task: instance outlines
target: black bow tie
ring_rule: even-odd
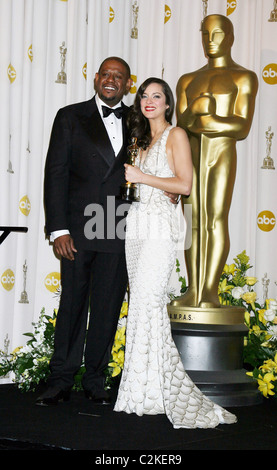
[[[102,109],[104,118],[108,116],[112,113],[114,113],[117,118],[120,119],[121,119],[123,112],[123,108],[121,107],[114,108],[110,108],[105,106],[102,106]]]

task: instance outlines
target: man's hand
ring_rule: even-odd
[[[74,260],[74,252],[77,252],[76,248],[75,248],[73,240],[70,235],[64,235],[60,236],[54,240],[54,248],[57,254],[61,256],[70,260]]]
[[[174,204],[177,204],[178,203],[180,199],[180,195],[172,193],[164,192],[164,193],[168,198],[169,196],[170,201]]]

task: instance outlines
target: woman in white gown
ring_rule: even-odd
[[[192,164],[190,148],[187,136],[183,129],[170,126],[174,107],[173,95],[168,85],[160,79],[150,78],[144,82],[138,90],[130,120],[132,135],[136,136],[140,152],[135,167],[125,164],[127,181],[140,184],[140,202],[132,203],[127,217],[126,240],[126,255],[129,280],[130,298],[127,321],[125,356],[124,367],[114,410],[140,415],[165,413],[175,428],[205,428],[214,427],[221,423],[236,423],[236,417],[208,399],[195,385],[186,373],[171,334],[170,320],[167,311],[167,292],[169,280],[176,260],[176,248],[178,237],[178,224],[176,208],[166,193],[173,193],[186,195],[190,193],[192,182]]]

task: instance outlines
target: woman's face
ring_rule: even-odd
[[[142,113],[146,118],[150,119],[164,117],[166,110],[169,106],[166,103],[166,97],[163,91],[162,85],[155,83],[151,83],[145,90],[141,98],[140,105]]]

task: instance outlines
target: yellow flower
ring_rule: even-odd
[[[234,275],[236,268],[235,264],[234,263],[229,265],[225,264],[223,271],[224,273],[228,275],[231,274],[229,275]]]
[[[120,328],[116,331],[113,348],[113,350],[117,350],[121,348],[123,346],[125,346],[126,338],[126,334],[125,336],[126,331],[126,327],[125,326],[121,328]]]
[[[259,368],[260,369],[264,372],[271,372],[273,373],[277,371],[277,367],[276,358],[277,360],[276,354],[274,360],[270,359],[266,360]]]
[[[43,362],[50,363],[50,359],[48,357],[44,356],[40,358],[38,356],[37,361],[39,362]]]
[[[232,285],[228,285],[227,283],[227,279],[226,278],[224,279],[219,284],[218,289],[218,293],[220,294],[232,290],[233,286]]]
[[[268,395],[273,395],[275,394],[272,389],[274,389],[274,384],[270,383],[275,380],[277,380],[276,379],[272,373],[266,373],[264,377],[263,378],[260,374],[258,380],[258,387],[261,392],[264,396],[264,397],[268,398]]]
[[[266,309],[269,309],[270,308],[270,304],[271,302],[275,302],[275,299],[269,298],[270,299],[266,299],[265,304],[266,302]]]
[[[246,324],[249,325],[250,323],[250,314],[246,309],[244,316]]]
[[[125,332],[126,332],[126,328],[124,325],[123,327],[118,329],[115,335],[114,339],[114,343],[112,349],[112,354],[114,354],[118,352],[124,346],[125,346],[126,341],[126,337]]]
[[[251,291],[252,292],[247,292],[242,295],[242,299],[246,301],[247,303],[251,305],[252,309],[255,310],[255,303],[254,303],[256,299],[257,295],[255,292]]]
[[[255,292],[247,292],[242,295],[243,300],[244,300],[248,303],[253,304],[251,303],[255,302],[257,295]]]
[[[241,263],[242,264],[247,265],[249,261],[250,257],[246,255],[246,250],[243,250],[243,252],[237,256],[237,258]]]
[[[58,311],[58,309],[54,309],[55,315],[56,315],[54,319],[51,319],[50,317],[49,322],[53,324],[53,325],[55,329],[56,323],[56,318]]]
[[[230,305],[230,300],[228,300],[220,298],[221,299],[219,299],[221,304],[224,305]]]
[[[245,277],[246,281],[246,284],[250,286],[252,286],[256,284],[258,280],[257,279],[256,277],[251,277],[247,276]]]
[[[264,317],[265,309],[262,309],[258,311],[258,315],[259,321],[265,325],[267,322]]]
[[[262,331],[258,325],[253,325],[253,326],[252,330],[255,335],[258,336],[262,333]]]
[[[128,312],[128,302],[123,302],[120,313],[120,318],[122,318],[126,316],[127,316]]]
[[[114,377],[120,374],[124,364],[124,352],[123,350],[119,350],[117,354],[113,354],[113,357],[114,361],[109,363],[109,366],[113,368],[112,377]]]
[[[16,355],[23,347],[24,346],[19,346],[21,347],[17,347],[13,350],[12,355]]]

